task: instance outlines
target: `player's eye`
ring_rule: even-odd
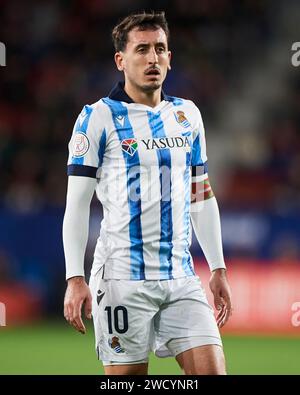
[[[157,50],[158,53],[162,53],[165,52],[165,48],[163,47],[158,47]]]

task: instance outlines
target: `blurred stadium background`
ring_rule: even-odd
[[[0,326],[0,374],[98,374],[103,370],[96,360],[92,328],[89,324],[87,337],[76,333],[64,322],[62,311],[64,289],[64,262],[61,233],[65,202],[67,146],[75,118],[84,104],[92,103],[108,93],[113,84],[121,78],[114,66],[110,31],[119,18],[131,12],[143,10],[165,10],[170,25],[173,66],[164,87],[168,94],[193,99],[202,112],[207,135],[210,178],[220,205],[225,253],[235,308],[232,320],[222,332],[229,374],[300,374],[300,83],[300,69],[291,65],[291,44],[300,40],[300,1],[239,0],[163,0],[159,1],[115,0],[68,1],[48,0],[34,1],[0,0],[0,41],[6,45],[7,54],[6,67],[0,67],[0,301],[6,305],[6,326]],[[94,200],[91,216],[90,238],[86,258],[87,274],[90,266],[102,216],[100,206]],[[174,361],[151,359],[150,374],[176,374],[180,372]],[[194,238],[192,250],[197,270],[206,288],[209,275],[203,256]]]

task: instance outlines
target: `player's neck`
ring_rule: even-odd
[[[161,88],[158,89],[154,91],[148,92],[144,92],[139,89],[136,88],[130,84],[126,82],[125,83],[124,90],[132,100],[136,103],[143,104],[152,107],[156,107],[161,101]]]

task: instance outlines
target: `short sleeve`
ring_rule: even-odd
[[[97,170],[101,167],[105,151],[106,143],[106,132],[98,110],[95,105],[85,105],[75,123],[71,139],[69,143],[68,172],[67,170],[68,175],[86,176],[89,177],[96,178]]]
[[[192,154],[191,164],[192,168],[192,176],[199,176],[207,173],[208,169],[207,162],[206,147],[205,132],[201,114],[198,108],[195,105],[196,116],[196,120],[193,131]]]

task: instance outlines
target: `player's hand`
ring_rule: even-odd
[[[217,320],[218,327],[223,327],[228,320],[233,310],[231,300],[231,293],[229,285],[226,276],[226,269],[215,269],[212,273],[209,285],[214,297],[214,303],[215,307],[218,311]]]
[[[77,330],[84,335],[86,333],[86,329],[82,320],[81,312],[83,304],[85,304],[84,311],[85,309],[85,316],[89,319],[91,319],[92,305],[92,298],[90,290],[88,286],[83,277],[78,276],[69,279],[64,301],[64,316],[67,321]]]

